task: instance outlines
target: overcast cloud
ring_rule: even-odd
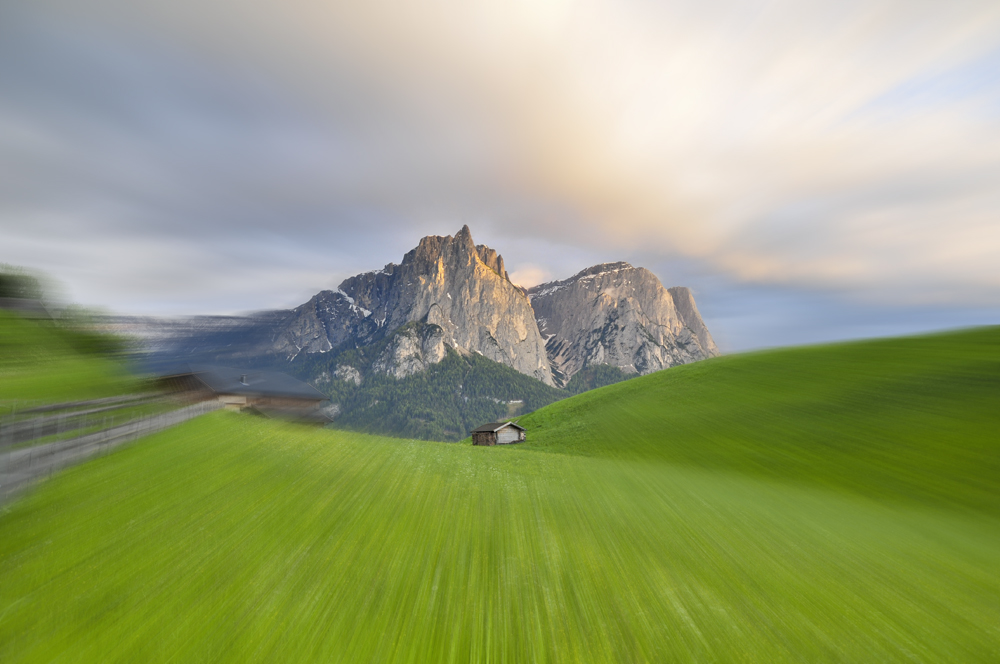
[[[525,283],[566,276],[592,263],[624,259],[653,269],[667,285],[690,285],[724,350],[997,322],[1000,303],[1000,7],[994,2],[576,2],[433,3],[184,2],[107,2],[6,3],[0,7],[0,260],[44,270],[64,283],[74,301],[129,313],[220,313],[294,305],[352,274],[398,260],[425,233],[451,234],[468,222],[476,239],[503,252],[511,273]]]

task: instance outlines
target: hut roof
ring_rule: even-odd
[[[513,422],[508,421],[506,422],[497,422],[484,424],[471,431],[470,433],[478,433],[495,432],[507,426],[511,426],[525,432],[525,428],[520,426]]]
[[[168,376],[192,375],[197,378],[216,394],[227,394],[294,398],[321,401],[329,398],[314,387],[280,372],[249,370],[207,365],[189,367],[187,371],[180,371]]]

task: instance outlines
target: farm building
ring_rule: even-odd
[[[281,372],[243,370],[217,366],[200,366],[161,377],[159,382],[164,386],[192,401],[217,400],[225,405],[226,410],[250,410],[269,417],[324,423],[330,420],[320,411],[320,405],[327,400],[326,396],[313,387]]]
[[[487,445],[506,444],[522,442],[526,439],[526,430],[513,422],[506,422],[485,424],[475,429],[471,432],[474,445]]]

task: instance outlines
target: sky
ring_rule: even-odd
[[[1000,4],[994,1],[850,0],[777,1],[509,0],[504,2],[320,3],[303,0],[8,1],[0,4],[0,261],[42,271],[60,284],[67,300],[123,314],[221,314],[295,306],[348,276],[396,262],[426,234],[452,234],[468,223],[476,240],[500,251],[514,280],[525,285],[566,277],[595,263],[622,260],[651,269],[668,286],[689,285],[710,328],[724,352],[1000,323]]]

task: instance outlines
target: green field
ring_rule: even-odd
[[[970,509],[1000,517],[1000,326],[934,335],[778,350],[712,359],[637,378],[554,404],[519,421],[533,433],[526,447],[563,453],[647,461],[718,470],[860,493],[882,500]]]
[[[46,403],[101,398],[120,394],[137,389],[140,384],[121,363],[111,360],[102,353],[104,340],[101,336],[67,328],[53,323],[29,320],[0,309],[0,416],[16,408]]]
[[[1000,660],[1000,518],[997,508],[1000,329],[986,329],[925,338],[879,341],[720,358],[628,381],[553,404],[522,420],[529,425],[529,444],[500,448],[412,441],[294,427],[230,413],[209,415],[58,475],[0,513],[0,662],[86,661],[641,662],[994,662]]]

